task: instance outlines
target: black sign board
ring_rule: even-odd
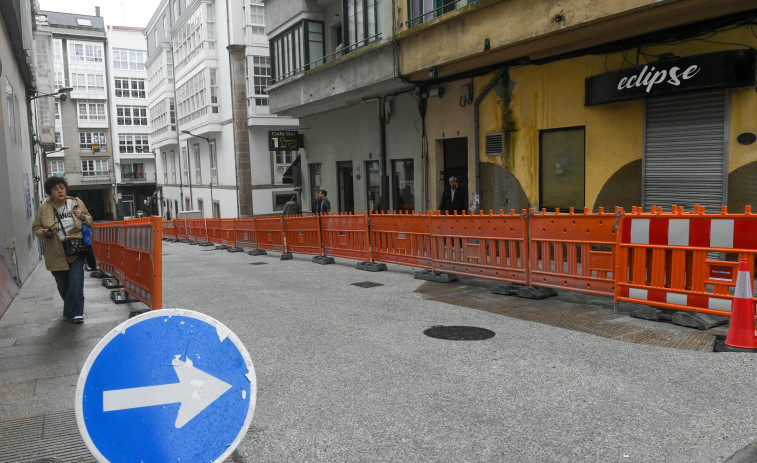
[[[745,50],[724,51],[659,61],[588,78],[585,82],[585,106],[617,101],[694,90],[730,87],[751,86],[755,84],[755,68],[756,50]]]
[[[303,136],[296,131],[269,131],[269,151],[290,151],[297,150],[303,147]]]

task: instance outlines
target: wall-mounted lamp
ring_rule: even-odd
[[[438,71],[437,67],[434,67],[430,69],[429,73],[429,77],[432,79],[436,79],[438,76]]]
[[[428,93],[429,97],[439,97],[440,99],[444,97],[445,92],[445,88],[443,87],[430,87]]]

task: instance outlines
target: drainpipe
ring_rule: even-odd
[[[503,68],[498,71],[497,75],[493,78],[476,98],[474,102],[474,147],[476,160],[475,165],[475,195],[473,199],[476,205],[475,211],[481,211],[481,181],[480,166],[481,162],[479,150],[480,144],[479,126],[480,126],[479,106],[481,102],[488,93],[497,83],[501,79],[507,75],[507,68]]]

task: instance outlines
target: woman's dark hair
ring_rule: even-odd
[[[57,186],[57,185],[62,184],[68,191],[68,184],[65,178],[56,176],[52,176],[47,178],[44,184],[44,190],[47,195],[51,195],[51,190]]]

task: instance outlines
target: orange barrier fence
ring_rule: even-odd
[[[587,208],[581,213],[575,213],[572,208],[568,214],[560,214],[559,208],[554,214],[544,212],[535,214],[529,216],[529,262],[530,283],[534,285],[610,296],[614,296],[614,250],[617,239],[614,223],[617,214],[606,214],[601,207],[598,213],[589,213]]]
[[[615,289],[615,300],[652,305],[671,309],[684,310],[722,316],[730,316],[739,259],[747,259],[750,270],[754,268],[755,255],[757,251],[757,215],[751,214],[751,207],[747,206],[745,214],[728,214],[725,206],[720,214],[705,214],[703,208],[697,207],[694,213],[684,213],[682,208],[674,208],[673,212],[665,213],[654,207],[651,213],[645,213],[636,208],[622,219],[621,230],[617,237]]]
[[[200,243],[204,243],[208,242],[208,238],[206,226],[205,221],[207,219],[198,218],[194,219],[186,219],[187,229],[187,239],[193,242]]]
[[[524,284],[529,284],[528,271],[526,218],[511,211],[508,215],[503,213],[493,214],[490,210],[489,214],[471,215],[441,215],[435,214],[431,216],[431,235],[433,259],[432,266],[433,271],[447,271],[466,275]]]
[[[321,234],[318,216],[310,215],[308,216],[290,216],[284,217],[284,228],[286,240],[286,246],[287,252],[322,256],[321,239]]]
[[[431,240],[431,213],[415,213],[406,214],[382,213],[370,213],[370,243],[373,261],[389,263],[394,263],[430,269],[432,265]]]
[[[364,212],[359,213],[345,213],[320,215],[323,256],[349,258],[364,261],[370,261],[368,222],[368,215]]]
[[[235,219],[219,219],[221,228],[221,245],[226,246],[230,248],[237,248],[236,235],[236,223]]]
[[[162,224],[163,230],[163,238],[175,240],[176,238],[176,231],[174,227],[174,221],[170,220],[163,220]]]
[[[173,219],[175,234],[177,240],[187,240],[186,219]]]
[[[286,252],[284,244],[283,221],[283,217],[279,216],[273,217],[261,217],[255,218],[255,226],[257,245],[257,249],[261,250],[270,251]]]
[[[255,222],[256,222],[254,218],[242,218],[240,219],[232,219],[235,223],[235,229],[236,237],[235,235],[236,246],[247,249],[257,250],[257,240]]]
[[[221,224],[221,219],[205,219],[205,224],[207,237],[207,241],[214,244],[219,245],[222,243],[223,235]]]
[[[125,221],[93,224],[93,249],[100,268],[104,271],[111,274],[124,286],[124,290],[147,305],[151,309],[162,309],[162,229],[163,221],[159,216]]]

